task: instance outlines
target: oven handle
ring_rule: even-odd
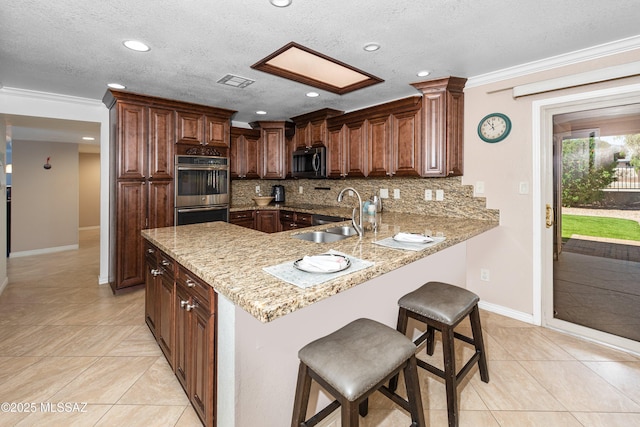
[[[178,214],[179,213],[196,212],[208,211],[217,210],[226,210],[227,208],[226,206],[222,205],[215,205],[217,206],[198,208],[181,208],[177,209]]]
[[[228,170],[228,166],[196,166],[192,165],[190,166],[177,166],[178,171],[179,170],[189,170],[200,171],[205,170],[203,171],[213,170],[211,171],[220,170]]]

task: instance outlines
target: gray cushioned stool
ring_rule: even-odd
[[[435,346],[434,330],[441,331],[443,344],[444,360],[444,371],[419,359],[416,364],[445,380],[449,426],[455,427],[459,425],[458,414],[457,387],[474,365],[478,363],[481,379],[485,383],[489,382],[489,377],[479,315],[478,306],[479,297],[468,290],[449,284],[438,282],[429,282],[416,290],[400,298],[398,302],[399,308],[397,330],[406,335],[408,319],[413,318],[427,325],[427,331],[413,341],[416,346],[427,340],[426,351],[428,355],[433,355]],[[455,359],[454,337],[475,346],[475,353],[467,362],[460,371],[456,373]],[[454,332],[454,328],[468,315],[470,320],[473,338]],[[397,387],[397,376],[391,379],[389,388],[394,392]]]
[[[390,327],[369,319],[357,319],[338,330],[303,347],[298,354],[300,363],[291,427],[314,426],[341,405],[342,427],[357,427],[359,422],[359,409],[362,416],[366,415],[368,398],[376,389],[380,391],[411,414],[412,427],[425,427],[425,422],[418,380],[415,354],[416,348],[412,341]],[[317,382],[336,399],[335,401],[306,421],[306,415],[312,379]],[[383,385],[403,369],[407,390],[408,402]]]

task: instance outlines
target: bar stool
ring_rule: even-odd
[[[433,355],[435,345],[434,330],[440,331],[442,336],[444,359],[444,371],[417,358],[417,365],[444,379],[446,388],[448,419],[448,427],[457,427],[459,423],[459,415],[457,393],[457,386],[477,362],[482,382],[489,383],[489,378],[478,307],[479,296],[463,288],[440,282],[428,282],[416,290],[401,297],[398,302],[399,308],[397,330],[406,335],[408,319],[413,318],[427,325],[427,331],[413,341],[417,347],[426,340],[426,351],[428,355]],[[460,371],[456,374],[455,358],[454,337],[475,346],[475,353],[467,362]],[[468,315],[470,320],[473,338],[454,332],[454,328]],[[389,387],[392,392],[396,390],[398,377],[394,376],[391,380]]]
[[[377,389],[411,414],[412,427],[425,427],[425,422],[417,373],[415,353],[416,347],[410,340],[390,327],[369,319],[357,319],[334,332],[308,344],[298,352],[300,362],[291,427],[301,427],[314,426],[342,405],[341,414],[342,427],[357,427],[359,423],[359,415],[366,416],[368,397]],[[306,417],[312,378],[333,396],[336,400],[306,421]],[[408,401],[389,390],[384,384],[393,376],[397,376],[401,370],[404,372]]]

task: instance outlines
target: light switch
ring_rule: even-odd
[[[389,198],[389,194],[388,189],[384,188],[383,190],[382,188],[379,190],[380,198],[385,199]]]
[[[436,190],[436,201],[443,201],[444,199],[444,190],[438,189],[440,190]]]
[[[393,195],[394,199],[400,199],[400,190],[398,189],[394,189],[394,194],[393,192],[394,196]]]
[[[485,185],[484,181],[477,181],[476,183],[475,190],[475,194],[484,194],[485,190]]]
[[[425,199],[426,201],[430,201],[433,200],[433,194],[432,190],[428,189],[426,189],[425,192]]]
[[[526,181],[524,181],[519,183],[519,194],[528,194],[529,192],[529,183]]]
[[[303,194],[303,186],[299,186],[299,194]]]

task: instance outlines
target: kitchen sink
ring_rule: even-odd
[[[290,236],[293,238],[318,243],[325,243],[336,242],[345,239],[349,237],[349,235],[338,234],[336,233],[331,233],[324,231],[312,231],[314,232],[309,232],[297,234]]]
[[[324,230],[325,232],[330,233],[337,234],[345,236],[352,236],[357,234],[357,231],[351,226],[337,226],[339,227],[334,227]]]

